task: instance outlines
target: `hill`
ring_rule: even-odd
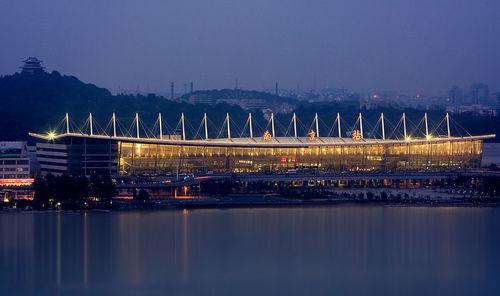
[[[125,126],[130,123],[136,112],[140,114],[141,120],[152,126],[160,111],[164,119],[165,125],[176,127],[181,112],[184,112],[189,125],[197,128],[205,111],[209,115],[211,120],[221,126],[227,112],[231,112],[232,120],[244,122],[247,115],[241,108],[227,104],[209,105],[198,105],[194,106],[183,102],[174,102],[159,96],[151,95],[146,96],[138,95],[113,95],[106,89],[98,87],[92,84],[85,83],[72,76],[65,76],[55,71],[51,73],[25,74],[16,74],[0,77],[0,101],[3,106],[0,110],[0,140],[19,140],[28,138],[28,132],[43,132],[48,130],[60,121],[67,111],[78,125],[82,125],[90,111],[101,125],[105,125],[112,113],[116,112],[118,119],[123,121]],[[258,114],[256,120],[260,120]]]

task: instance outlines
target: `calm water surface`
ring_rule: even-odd
[[[468,295],[500,295],[500,209],[480,208],[413,208],[347,206],[343,207],[231,209],[213,209],[174,211],[142,212],[39,213],[35,212],[8,213],[0,211],[0,295],[274,295],[278,294],[295,295],[412,295],[433,294]]]

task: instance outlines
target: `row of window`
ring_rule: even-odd
[[[0,174],[0,179],[13,179],[24,178],[28,178],[29,176],[29,174],[3,174],[5,175]]]
[[[29,168],[27,167],[6,167],[4,168],[0,167],[0,172],[29,172]]]
[[[6,160],[0,160],[0,165],[25,165],[29,164],[29,160],[27,159],[8,159]]]

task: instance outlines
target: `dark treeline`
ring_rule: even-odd
[[[58,176],[51,175],[37,176],[33,185],[34,197],[32,201],[27,200],[15,201],[14,203],[19,204],[19,208],[24,208],[29,207],[41,210],[54,209],[58,208],[67,209],[105,209],[118,208],[117,204],[112,202],[113,197],[117,194],[115,186],[110,175],[105,173],[103,174],[93,174],[87,177],[83,176],[71,176],[66,174]],[[143,189],[134,189],[133,194],[133,198],[129,205],[141,208],[151,206],[149,193]]]
[[[56,207],[80,208],[88,206],[91,202],[99,205],[99,207],[109,205],[111,200],[115,193],[114,185],[109,174],[96,175],[94,174],[88,178],[84,176],[71,176],[67,175],[55,176],[50,174],[46,176],[38,176],[35,180],[33,187],[34,191],[34,203],[36,208],[45,209]]]
[[[204,112],[209,115],[209,132],[211,137],[225,136],[226,132],[223,124],[227,111],[231,114],[232,137],[239,136],[243,131],[249,113],[239,107],[226,104],[208,105],[195,105],[171,101],[157,95],[113,95],[106,89],[82,82],[75,77],[62,75],[56,71],[32,75],[15,73],[17,74],[0,77],[0,101],[3,106],[0,110],[0,134],[2,140],[17,140],[28,139],[28,132],[46,132],[57,127],[62,131],[64,127],[61,123],[65,113],[69,113],[73,122],[72,127],[82,127],[89,113],[93,113],[94,120],[104,127],[109,123],[112,112],[115,112],[124,132],[130,128],[136,112],[140,114],[141,122],[153,128],[159,112],[163,114],[164,134],[176,133],[181,112],[185,112],[187,136],[192,138],[198,131],[198,136],[204,133],[200,126]],[[399,120],[403,111],[391,108],[375,110],[360,110],[358,102],[327,103],[301,103],[290,98],[278,98],[298,105],[296,111],[299,121],[298,127],[300,135],[304,135],[310,127],[315,113],[321,118],[320,130],[322,135],[328,135],[338,111],[342,115],[343,132],[348,133],[349,127],[353,127],[359,112],[362,111],[365,119],[365,134],[370,133],[381,112],[385,114],[387,121],[386,127],[389,132]],[[500,128],[500,117],[487,118],[466,114],[453,116],[470,134],[498,133]],[[276,129],[278,137],[286,134],[291,135],[290,123],[291,114],[276,115]],[[270,128],[261,111],[253,113],[255,135]],[[238,96],[249,98],[259,97],[268,100],[276,100],[276,96],[260,92],[239,90]],[[410,131],[413,123],[418,124],[425,111],[413,109],[405,110],[409,120]],[[431,129],[444,118],[444,110],[430,111]],[[214,90],[212,91],[197,91],[196,93],[214,95],[220,97],[233,95],[234,90]],[[336,130],[332,129],[332,135],[336,135]],[[243,135],[249,135],[247,128]],[[465,135],[464,130],[457,134]]]

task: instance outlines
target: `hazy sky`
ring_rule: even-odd
[[[9,74],[19,69],[21,59],[33,54],[43,59],[48,69],[74,75],[85,81],[113,89],[121,88],[131,90],[168,91],[170,81],[175,81],[179,91],[189,81],[195,81],[195,89],[233,87],[237,77],[242,88],[272,88],[276,80],[285,88],[318,88],[326,86],[343,87],[360,91],[383,90],[396,90],[412,93],[444,93],[451,84],[467,87],[474,82],[486,82],[494,92],[500,90],[500,1],[494,0],[288,0],[101,0],[0,0],[0,74]]]

